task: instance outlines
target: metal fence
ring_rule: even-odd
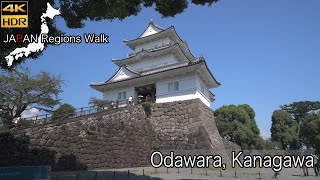
[[[97,108],[99,107],[93,106],[87,106],[89,107],[84,107],[76,109],[75,112],[70,113],[66,113],[53,117],[56,119],[53,119],[52,113],[49,113],[41,115],[25,118],[20,118],[18,124],[21,124],[27,122],[30,124],[38,125],[39,124],[45,124],[53,121],[54,120],[59,120],[68,118],[72,118],[79,117],[96,113],[102,109]]]
[[[114,102],[112,102],[108,105],[101,107],[94,106],[82,107],[75,110],[75,112],[69,113],[63,113],[59,115],[55,115],[53,118],[53,113],[49,113],[35,116],[26,118],[20,118],[18,119],[17,126],[23,127],[35,125],[46,124],[52,122],[56,120],[60,120],[70,118],[82,117],[83,116],[92,114],[103,111],[106,111],[119,108],[130,106],[133,106],[147,101],[136,98],[133,98],[131,102],[127,99]]]

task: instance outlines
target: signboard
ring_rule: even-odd
[[[3,180],[50,180],[49,171],[49,167],[47,166],[21,166],[19,167],[1,167],[0,170],[0,179]]]

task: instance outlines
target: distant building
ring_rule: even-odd
[[[134,100],[144,101],[142,100],[154,101],[158,103],[170,102],[174,101],[187,100],[199,98],[202,102],[208,106],[214,101],[214,95],[210,89],[219,87],[220,83],[215,78],[208,68],[204,58],[202,57],[194,57],[191,53],[186,42],[181,39],[176,32],[173,26],[169,27],[168,29],[164,29],[156,25],[151,21],[146,29],[137,39],[131,40],[125,40],[124,43],[134,51],[128,54],[127,58],[116,60],[111,60],[120,68],[110,79],[105,82],[95,83],[89,84],[92,88],[103,93],[103,99],[116,102],[123,104],[127,104],[128,99],[131,95]]]

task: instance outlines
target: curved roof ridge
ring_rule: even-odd
[[[111,61],[118,65],[117,63],[120,62],[124,62],[129,60],[133,58],[139,56],[137,55],[143,52],[145,52],[149,54],[152,53],[159,51],[165,50],[171,48],[175,47],[175,46],[179,47],[180,50],[185,57],[190,61],[196,59],[192,54],[191,54],[194,58],[191,59],[187,56],[182,48],[179,43],[174,43],[173,45],[164,47],[162,48],[157,49],[150,51],[144,50],[140,51],[133,56],[122,59],[117,60],[115,59],[114,59]]]
[[[106,81],[104,82],[106,83],[112,80],[119,72],[122,68],[124,68],[130,72],[139,76],[141,76],[141,73],[137,72],[138,71],[133,70],[130,68],[126,66],[121,66],[113,76]]]
[[[152,34],[148,36],[140,37],[145,31],[141,34],[138,38],[130,40],[125,40],[123,41],[124,43],[131,42],[142,39],[148,38],[152,36],[157,35],[160,33],[166,32],[167,31],[172,28],[173,28],[175,27],[171,26],[170,27],[166,29],[161,29],[163,30],[157,33],[153,34]],[[148,25],[147,29],[149,27]]]

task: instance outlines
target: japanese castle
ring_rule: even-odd
[[[173,26],[164,29],[155,24],[152,20],[146,29],[138,38],[131,40],[125,40],[124,43],[134,51],[125,58],[111,61],[119,67],[117,72],[109,79],[105,82],[91,83],[90,87],[104,94],[103,99],[114,102],[126,104],[129,98],[135,99],[152,101],[158,103],[178,101],[194,99],[198,98],[205,104],[210,107],[210,103],[214,101],[214,95],[209,89],[220,87],[220,83],[215,78],[208,68],[204,57],[194,57],[191,53],[186,42],[181,39]]]

